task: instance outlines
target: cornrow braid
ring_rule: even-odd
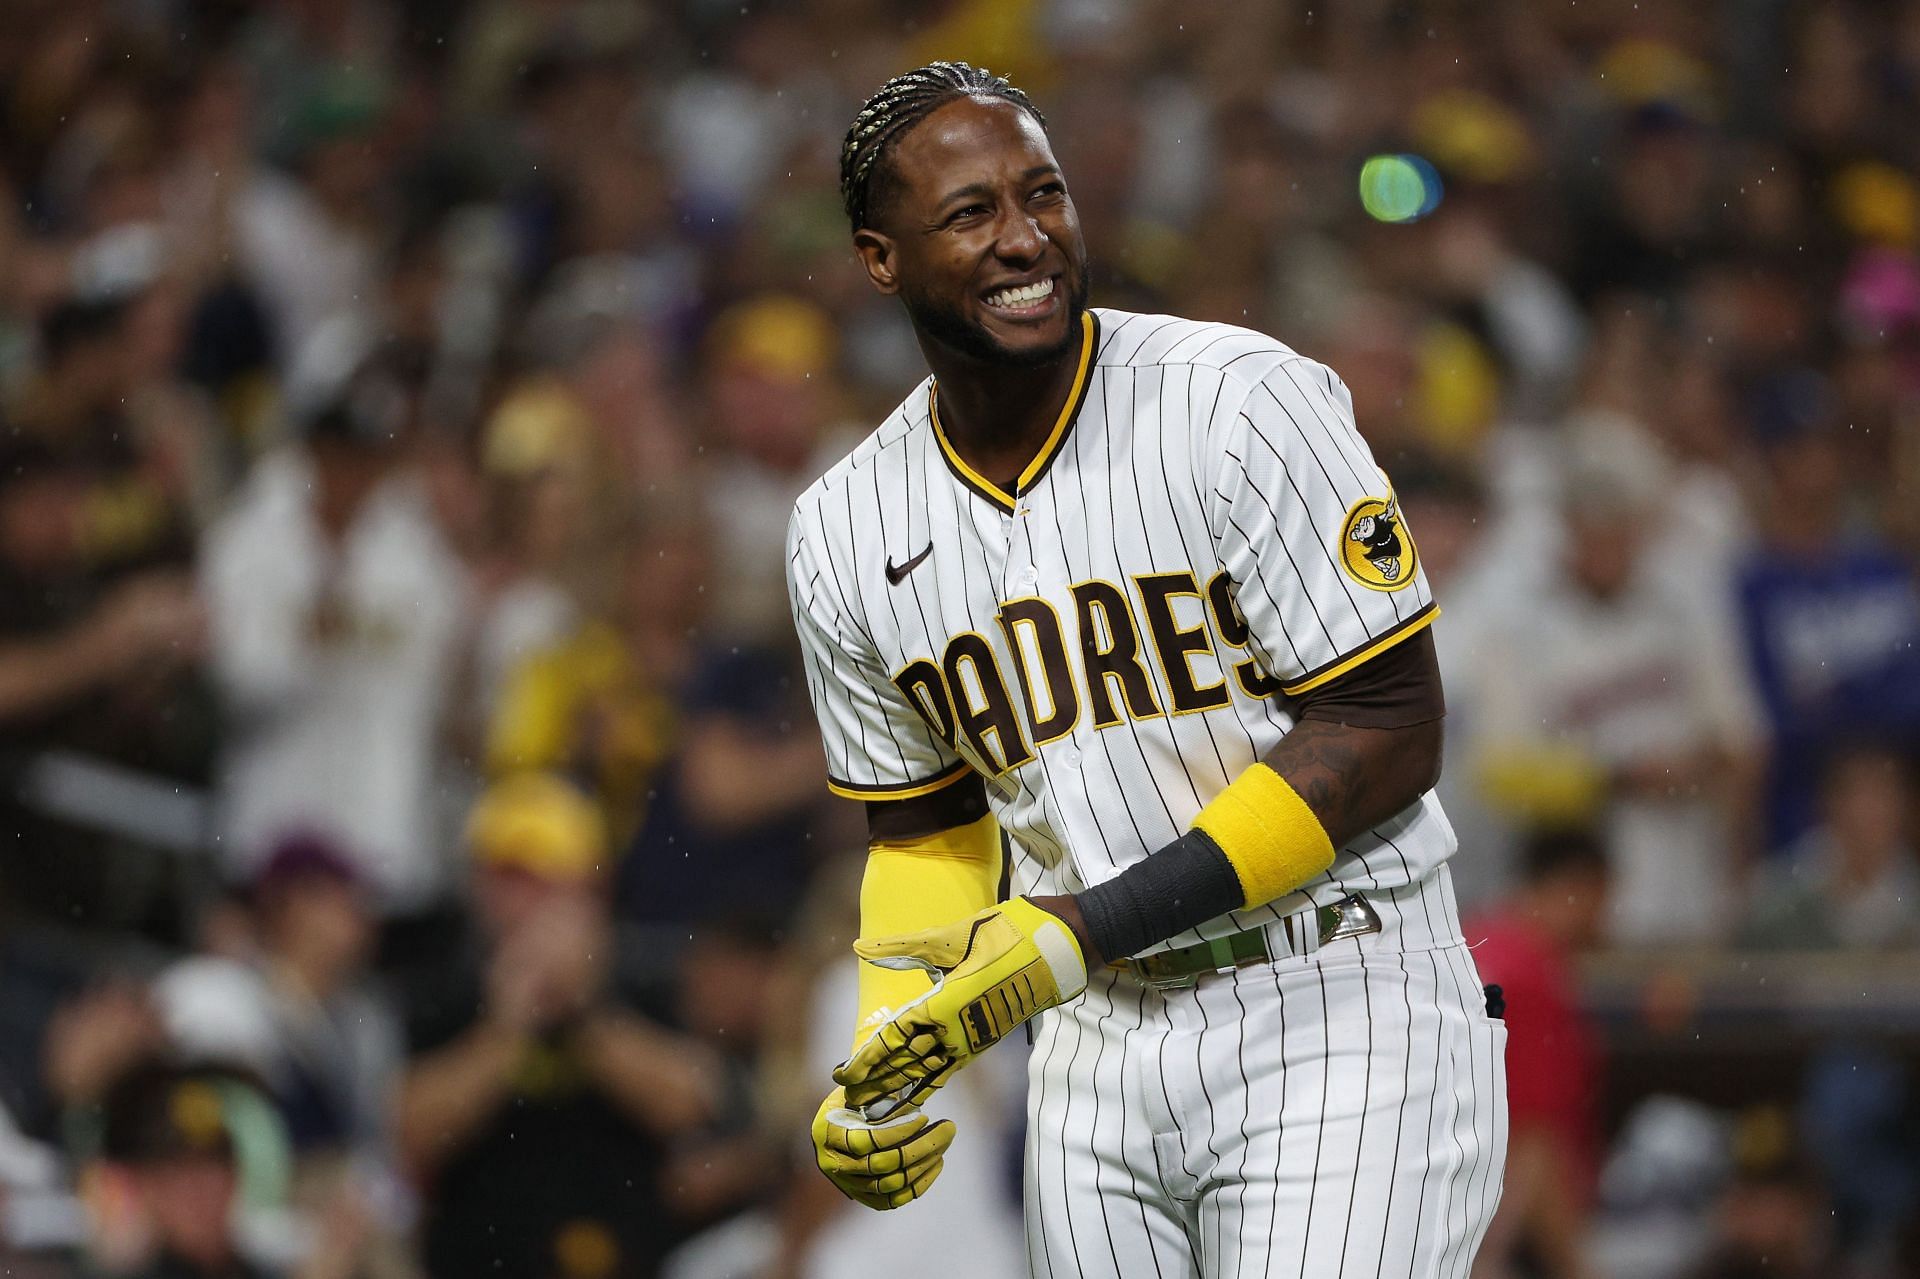
[[[849,128],[842,145],[840,186],[844,207],[855,231],[867,225],[872,186],[892,143],[940,106],[958,97],[980,95],[1001,98],[1025,110],[1044,128],[1046,119],[1025,94],[1003,77],[964,62],[937,61],[889,79],[866,101]]]

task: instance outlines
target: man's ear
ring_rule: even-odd
[[[855,250],[871,282],[878,292],[890,296],[897,293],[900,286],[895,270],[895,243],[887,236],[867,226],[855,232],[853,238]]]

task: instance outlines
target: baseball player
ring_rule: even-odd
[[[961,63],[936,63],[888,81],[860,111],[842,149],[842,188],[860,261],[874,287],[904,303],[933,376],[797,502],[789,533],[790,592],[835,792],[866,802],[872,844],[862,890],[862,1021],[812,1130],[821,1169],[849,1196],[880,1209],[926,1194],[956,1133],[919,1106],[972,1057],[1025,1024],[1032,1043],[1024,1190],[1032,1272],[1046,1276],[1465,1276],[1499,1197],[1504,1159],[1504,1037],[1460,936],[1446,864],[1455,840],[1434,796],[1443,706],[1428,625],[1437,614],[1414,545],[1335,374],[1258,332],[1087,306],[1087,247],[1040,112],[1005,80]],[[997,904],[1004,848],[1014,897]]]

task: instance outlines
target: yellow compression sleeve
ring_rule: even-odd
[[[1224,789],[1196,816],[1193,826],[1212,838],[1233,866],[1244,892],[1243,909],[1261,905],[1287,894],[1327,869],[1336,856],[1328,833],[1306,802],[1280,774],[1264,763],[1254,763]]]
[[[879,938],[931,928],[966,918],[996,903],[1001,864],[1001,842],[997,823],[990,815],[975,822],[914,839],[872,842],[861,889],[861,936]],[[874,1014],[881,1008],[897,1008],[928,990],[928,979],[921,973],[893,971],[862,963],[859,980],[859,1021],[853,1038],[856,1047],[871,1033]]]

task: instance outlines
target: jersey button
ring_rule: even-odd
[[[1061,754],[1061,761],[1066,767],[1077,770],[1081,763],[1082,755],[1078,748],[1069,745]]]
[[[1019,570],[1017,577],[1018,585],[1022,588],[1032,588],[1037,582],[1038,575],[1036,566],[1026,565]]]

